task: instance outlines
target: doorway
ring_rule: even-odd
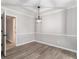
[[[16,17],[12,16],[8,16],[7,14],[6,19],[6,35],[7,33],[6,40],[6,50],[8,50],[16,46]]]

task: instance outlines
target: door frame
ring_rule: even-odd
[[[15,33],[15,35],[14,34],[13,39],[14,37],[15,36],[14,43],[15,41],[15,46],[16,46],[16,17],[11,15],[6,15],[6,17],[9,16],[13,18],[12,21],[13,19],[13,24],[14,30],[13,30]],[[7,19],[6,20],[7,22]],[[15,26],[15,27],[14,28],[14,26]],[[7,47],[6,46],[6,48],[7,48]]]
[[[1,20],[1,36],[2,46],[1,44],[3,55],[6,56],[6,11],[4,10],[1,16],[2,17]]]
[[[6,26],[7,28],[6,23],[7,19],[6,21],[6,16],[10,16],[14,18],[13,21],[13,23],[15,23],[15,29],[14,27],[15,32],[15,45],[14,45],[16,48],[16,17],[11,15],[7,15],[6,12],[7,11],[4,11],[2,16],[4,21],[2,23],[4,26],[2,28],[4,27],[5,28],[0,31],[4,33],[3,34],[1,33],[2,38],[1,36],[3,46],[2,47],[2,52],[4,56],[7,56],[7,51],[6,47],[7,49],[6,44],[6,35],[7,37],[6,30]],[[14,26],[14,24],[12,25]],[[15,20],[15,21],[14,22],[14,20]],[[13,36],[13,38],[14,38],[14,37]]]

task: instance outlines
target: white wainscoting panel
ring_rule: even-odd
[[[36,37],[36,41],[39,42],[49,45],[53,46],[64,49],[75,52],[77,51],[77,41],[76,37],[69,36],[65,36],[55,35],[43,34],[37,34]]]
[[[31,34],[17,34],[16,37],[17,41],[16,39],[16,46],[18,46],[28,43],[35,41],[34,38],[35,40],[34,35],[34,33],[29,33]]]

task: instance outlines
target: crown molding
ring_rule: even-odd
[[[14,9],[12,9],[5,7],[2,6],[1,9],[5,10],[3,11],[9,10],[14,12],[20,14],[30,17],[32,17],[33,19],[34,16],[28,14],[23,12],[18,11]]]

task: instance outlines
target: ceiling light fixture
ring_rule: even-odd
[[[38,13],[37,14],[36,22],[41,22],[42,20],[41,16],[40,15],[40,6],[37,6],[38,11],[37,9]]]

